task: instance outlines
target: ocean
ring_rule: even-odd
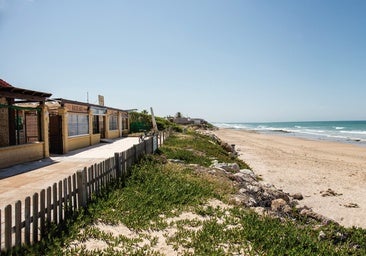
[[[255,123],[213,123],[216,127],[223,128],[229,128],[249,130],[256,131],[262,133],[282,134],[282,135],[299,137],[318,140],[323,140],[343,142],[362,145],[366,146],[366,121],[307,121],[305,122],[277,122]]]

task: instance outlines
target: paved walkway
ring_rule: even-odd
[[[111,143],[102,143],[86,148],[80,150],[76,150],[64,155],[50,156],[52,157],[37,161],[18,165],[8,168],[0,169],[0,209],[3,209],[7,204],[12,204],[18,200],[22,200],[26,197],[38,192],[71,175],[77,171],[96,163],[98,163],[108,158],[113,157],[115,152],[121,152],[131,148],[134,144],[138,144],[138,137],[129,137],[111,141]]]

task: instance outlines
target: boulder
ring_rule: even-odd
[[[274,211],[283,211],[289,207],[287,203],[284,199],[280,198],[274,200],[272,200],[271,205],[271,209]]]
[[[300,193],[296,193],[292,195],[293,199],[298,200],[303,200],[303,195]]]

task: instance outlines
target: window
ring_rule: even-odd
[[[88,115],[84,114],[70,114],[69,112],[68,119],[68,136],[72,136],[83,135],[89,134],[89,124]]]
[[[109,130],[118,130],[118,116],[116,115],[111,115],[109,118]]]

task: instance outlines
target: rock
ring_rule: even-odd
[[[257,202],[254,198],[250,197],[249,198],[249,199],[247,203],[248,208],[249,207],[253,207],[257,206]]]
[[[247,193],[247,189],[243,188],[241,188],[240,190],[239,188],[239,193],[242,194],[246,194]]]
[[[229,164],[228,165],[228,166],[230,169],[235,171],[239,171],[240,169],[239,165],[236,163],[231,163]]]
[[[300,193],[296,193],[291,196],[296,200],[303,200],[303,195]]]
[[[341,241],[344,242],[347,238],[348,237],[344,234],[340,232],[337,232],[335,235],[335,237],[337,241]]]
[[[349,204],[344,204],[344,207],[351,208],[359,208],[359,205],[355,203],[347,203]]]
[[[263,216],[264,214],[265,216],[266,211],[264,207],[255,207],[254,206],[253,211],[259,215]]]
[[[249,189],[250,193],[257,193],[261,190],[259,186],[252,185],[248,185],[247,188],[248,191]]]
[[[220,163],[216,160],[214,160],[211,165],[210,168],[214,168],[227,171],[230,172],[236,172],[240,170],[240,168],[238,164],[236,163]]]
[[[343,194],[337,193],[333,190],[329,188],[330,189],[328,189],[325,191],[320,191],[320,193],[323,197],[332,196],[339,196]]]
[[[288,206],[287,202],[283,199],[281,198],[277,198],[279,199],[272,200],[271,205],[271,209],[274,211],[284,211],[282,210],[286,207],[284,206]]]
[[[321,241],[326,239],[326,234],[322,231],[320,231],[318,236],[318,240]]]
[[[251,176],[253,179],[256,179],[256,176],[252,170],[248,169],[240,169],[239,172],[243,174]]]
[[[309,209],[307,209],[305,208],[300,211],[300,215],[306,216],[312,218],[321,222],[325,225],[332,223],[336,224],[338,223],[320,214],[316,213]]]
[[[182,163],[180,164],[186,163],[182,160],[178,159],[168,159],[169,162],[174,163]]]
[[[232,146],[225,142],[222,142],[221,145],[224,149],[225,150],[228,152],[232,153],[233,151],[234,153]]]
[[[240,182],[244,182],[249,183],[255,182],[255,181],[252,176],[251,176],[240,172],[236,173],[232,175],[236,181]]]

